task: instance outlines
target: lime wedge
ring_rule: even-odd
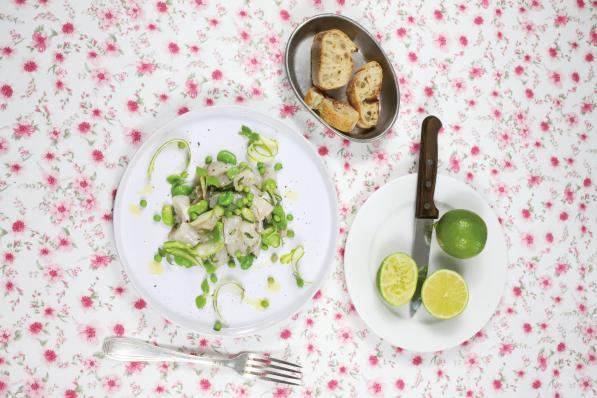
[[[377,288],[381,296],[386,303],[392,306],[399,306],[408,302],[415,293],[418,275],[418,270],[415,261],[406,253],[399,252],[390,255],[384,259],[377,273]]]
[[[450,319],[462,313],[467,305],[469,297],[467,284],[460,274],[454,271],[446,269],[440,269],[428,277],[423,284],[421,292],[422,303],[430,314],[439,319]]]

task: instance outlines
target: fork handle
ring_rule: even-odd
[[[155,362],[171,361],[192,363],[210,366],[224,366],[228,363],[228,359],[220,359],[193,355],[184,353],[167,348],[157,346],[141,340],[124,337],[109,337],[104,340],[103,347],[103,351],[106,356],[112,359],[120,361]]]

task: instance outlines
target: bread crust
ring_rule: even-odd
[[[360,116],[357,125],[362,128],[372,128],[378,123],[380,106],[379,99],[383,77],[383,72],[379,63],[374,60],[363,65],[354,75],[348,84],[346,93],[349,102],[358,112]],[[377,80],[376,76],[380,77]]]
[[[348,104],[326,96],[318,92],[316,88],[311,87],[307,92],[304,99],[307,105],[319,113],[320,117],[331,126],[342,132],[350,132],[353,130],[359,119],[359,113]]]
[[[313,85],[321,90],[329,90],[339,88],[344,86],[348,83],[353,67],[352,52],[357,51],[357,47],[345,33],[337,29],[329,30],[317,33],[314,37],[311,52],[311,72]],[[344,42],[347,46],[345,51],[348,51],[349,70],[343,70],[343,78],[337,83],[333,84],[322,79],[322,61],[324,48],[323,47],[323,41],[327,35],[338,35]]]

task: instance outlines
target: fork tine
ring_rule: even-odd
[[[250,363],[249,365],[255,368],[262,368],[260,369],[270,368],[285,371],[294,373],[299,374],[302,376],[302,371],[275,365],[273,364],[263,364],[265,363],[258,361],[254,361],[257,363]]]
[[[301,385],[300,381],[296,382],[292,380],[287,380],[270,377],[266,376],[261,372],[256,372],[245,370],[244,374],[245,376],[250,375],[254,376],[259,379],[269,381],[276,383],[286,384],[289,385],[299,386]]]
[[[280,363],[285,365],[301,369],[303,368],[299,365],[295,364],[275,358],[269,357],[262,358],[260,357],[249,356],[249,360],[250,359],[260,362],[265,363],[275,362]]]
[[[272,375],[282,377],[284,377],[297,380],[302,380],[302,374],[299,376],[277,372],[272,370],[270,370],[266,367],[258,366],[249,366],[248,365],[247,370],[252,370],[261,371],[262,376],[263,375]]]

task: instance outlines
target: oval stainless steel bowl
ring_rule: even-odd
[[[286,48],[285,63],[287,75],[293,90],[303,105],[324,125],[343,137],[356,142],[370,142],[380,138],[392,127],[398,115],[400,93],[395,73],[387,56],[375,39],[366,29],[356,22],[344,16],[332,14],[321,14],[308,19],[297,27],[291,35]],[[383,79],[380,100],[380,112],[378,124],[373,129],[362,129],[357,127],[350,133],[344,133],[330,126],[314,111],[303,100],[305,94],[312,85],[311,72],[311,47],[315,33],[331,29],[340,29],[350,37],[359,49],[353,54],[354,68],[353,72],[366,62],[375,60],[380,63],[383,70]],[[335,90],[328,91],[325,93],[339,100],[346,101],[346,86]]]

